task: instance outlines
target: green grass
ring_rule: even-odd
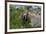
[[[27,23],[26,21],[26,25],[25,23],[23,27],[23,22],[21,18],[19,17],[24,11],[25,13],[26,7],[23,9],[23,7],[19,8],[14,8],[14,6],[12,7],[10,7],[10,29],[16,29],[28,27],[29,29],[31,26],[32,25]],[[31,23],[31,20],[29,20],[27,21]]]

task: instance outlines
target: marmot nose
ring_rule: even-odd
[[[26,15],[25,13],[24,15]]]

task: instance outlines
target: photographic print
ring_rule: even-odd
[[[38,3],[39,4],[35,3],[29,3],[17,2],[7,2],[7,32],[15,32],[28,31],[32,31],[43,30],[43,4],[41,3],[42,4]]]

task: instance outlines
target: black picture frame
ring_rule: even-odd
[[[38,4],[43,4],[43,30],[39,30],[33,31],[26,31],[14,32],[8,32],[11,33],[19,33],[30,32],[40,32],[44,31],[44,2],[32,2],[20,1],[5,1],[5,34],[8,33],[7,30],[7,2],[12,2],[23,3],[27,3]]]

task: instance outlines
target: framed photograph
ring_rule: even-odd
[[[44,3],[42,2],[28,2],[16,1],[9,1],[5,3],[5,32],[16,32],[14,33],[23,32],[33,32],[44,31]]]

